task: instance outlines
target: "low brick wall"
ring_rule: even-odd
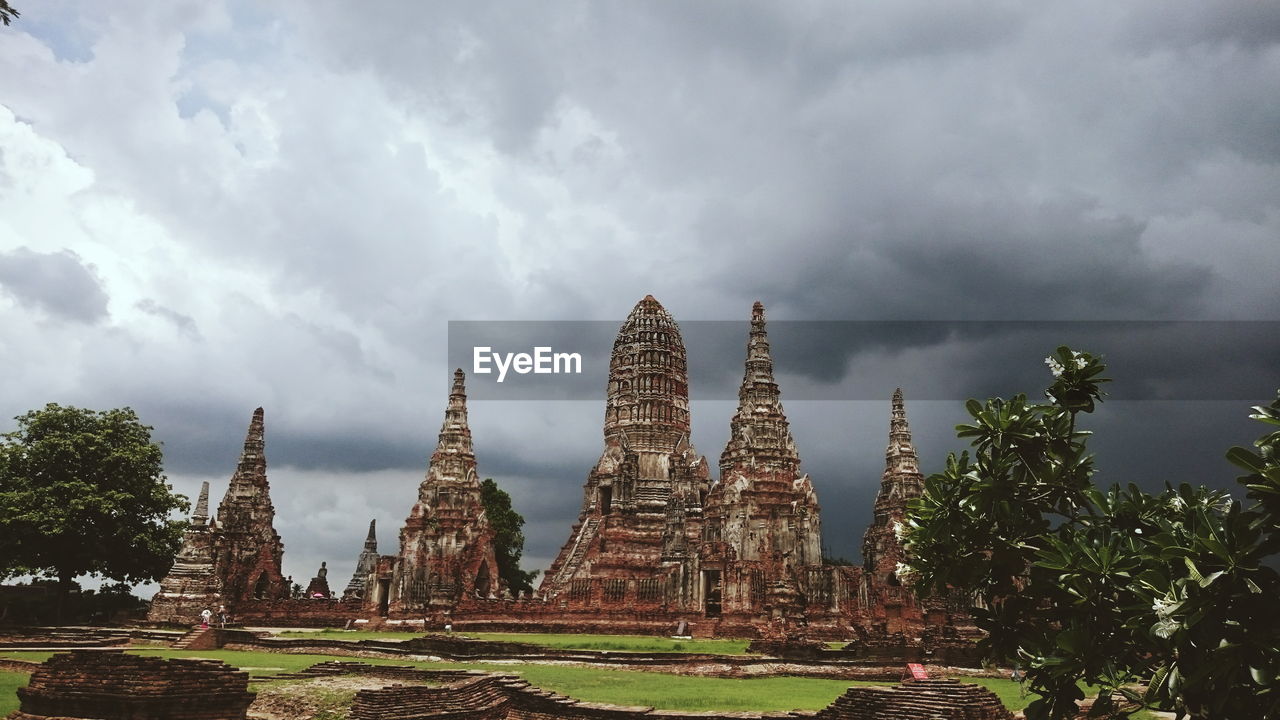
[[[852,687],[831,705],[816,714],[816,720],[1012,720],[1013,715],[992,692],[979,686],[948,679],[914,681],[892,687]]]
[[[166,660],[108,650],[104,651],[78,651],[55,655],[33,671],[28,686],[17,690],[20,709],[9,716],[10,720],[37,720],[41,718],[93,718],[99,720],[136,720],[140,718],[167,718],[175,720],[243,720],[254,696],[248,692],[248,675],[219,661],[187,659]]]
[[[351,720],[764,720],[772,718],[812,718],[816,720],[1012,720],[1013,716],[994,694],[979,686],[952,680],[930,680],[914,681],[892,687],[853,687],[820,712],[705,712],[658,710],[651,707],[628,707],[585,702],[540,689],[515,676],[464,671],[431,671],[347,663],[324,663],[294,676],[307,676],[358,673],[445,684],[434,687],[395,685],[380,689],[362,690],[357,694],[349,716]]]
[[[40,627],[6,628],[0,631],[0,649],[18,649],[40,647],[70,648],[75,647],[107,647],[127,644],[132,640],[167,642],[180,638],[182,633],[133,628],[100,628],[73,626],[58,627]]]

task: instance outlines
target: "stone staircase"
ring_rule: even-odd
[[[569,557],[560,569],[553,581],[553,586],[561,586],[569,581],[577,571],[588,549],[598,530],[600,523],[600,517],[592,516],[583,524],[575,540],[574,547]]]
[[[196,628],[186,633],[173,644],[172,648],[176,650],[198,650],[217,649],[219,645],[216,628],[211,627],[206,628]]]

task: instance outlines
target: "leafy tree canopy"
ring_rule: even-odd
[[[8,0],[0,0],[0,23],[6,26],[10,25],[13,19],[19,17],[20,13],[9,4]]]
[[[1094,717],[1124,717],[1139,706],[1175,711],[1197,719],[1238,720],[1280,717],[1280,575],[1266,563],[1280,548],[1280,430],[1256,441],[1258,452],[1233,447],[1226,457],[1250,473],[1242,478],[1251,506],[1247,508],[1224,493],[1184,484],[1151,495],[1134,485],[1099,488],[1093,484],[1094,463],[1075,419],[1101,402],[1104,366],[1100,358],[1063,347],[1046,360],[1055,379],[1044,403],[1032,403],[1023,395],[966,404],[972,423],[957,426],[958,436],[971,439],[973,451],[949,455],[945,470],[928,478],[924,495],[911,504],[906,531],[910,581],[923,591],[963,588],[975,593],[974,621],[990,634],[982,645],[994,661],[1023,666],[1030,688],[1041,697],[1025,710],[1029,720],[1075,717],[1081,680],[1101,687],[1092,712]],[[1280,427],[1280,397],[1269,406],[1255,408],[1254,419]]]
[[[525,540],[522,530],[525,520],[512,506],[509,494],[500,488],[493,479],[489,478],[481,483],[481,497],[489,524],[494,533],[493,540],[498,572],[512,593],[532,592],[532,582],[540,571],[524,571],[519,568]]]
[[[184,496],[173,493],[162,472],[162,451],[130,408],[96,411],[51,404],[17,418],[19,428],[0,439],[0,578],[24,574],[57,577],[65,587],[74,577],[89,574],[130,583],[157,580],[167,571],[180,544],[185,522],[169,519],[172,513],[190,508]]]

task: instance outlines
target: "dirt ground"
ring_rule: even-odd
[[[354,675],[343,676],[317,678],[301,681],[275,681],[263,684],[255,688],[257,695],[248,712],[248,717],[260,720],[346,720],[356,693],[362,689],[376,689],[393,684],[410,685],[414,682]]]

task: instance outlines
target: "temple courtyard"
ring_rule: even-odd
[[[562,659],[492,658],[457,661],[416,653],[393,658],[368,647],[372,644],[404,643],[423,636],[409,632],[276,629],[257,633],[267,647],[248,649],[242,644],[226,643],[239,649],[174,649],[183,634],[166,640],[156,636],[90,648],[76,647],[77,654],[117,654],[166,659],[185,658],[217,661],[248,674],[248,690],[254,694],[248,718],[340,720],[362,716],[351,712],[360,691],[376,691],[391,684],[386,676],[362,674],[371,668],[396,673],[395,686],[444,685],[439,675],[412,676],[404,673],[471,671],[517,677],[541,694],[566,696],[588,708],[619,706],[631,711],[687,711],[721,713],[782,713],[773,717],[805,717],[821,712],[853,687],[894,687],[905,667],[816,661],[796,662],[748,653],[748,639],[686,640],[662,637],[512,633],[473,633],[466,636],[482,642],[479,647],[500,647],[514,643],[545,648],[549,652],[585,652],[578,660]],[[12,639],[0,647],[0,717],[19,709],[18,688],[25,686],[36,667],[64,649],[55,647],[17,647]],[[952,668],[929,665],[931,679],[951,677],[992,691],[1004,706],[1016,713],[1029,701],[1004,671]],[[638,663],[666,657],[666,661],[645,666]],[[831,642],[827,649],[837,652],[842,643]]]

